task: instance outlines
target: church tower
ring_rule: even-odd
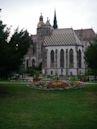
[[[56,29],[58,28],[56,15],[56,9],[54,12],[54,19],[53,24],[53,28]]]
[[[42,13],[39,18],[39,21],[37,27],[37,32],[38,36],[43,36],[43,33],[45,26],[43,19]]]
[[[37,65],[38,65],[43,62],[42,61],[44,54],[43,56],[44,52],[43,54],[44,49],[43,45],[45,36],[48,36],[52,34],[53,29],[48,18],[47,19],[46,23],[45,24],[43,18],[42,13],[39,18],[39,21],[37,25],[37,37],[36,50],[36,57]]]

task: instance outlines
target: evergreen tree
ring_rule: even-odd
[[[94,75],[97,75],[97,55],[96,57],[97,53],[97,38],[92,42],[94,43],[91,43],[89,47],[86,49],[85,54],[85,60],[88,68],[92,70]]]
[[[6,63],[8,59],[7,56],[8,44],[7,40],[9,35],[9,29],[5,27],[7,26],[3,24],[1,20],[0,21],[0,76],[4,76],[2,75],[6,74],[7,70],[6,72]]]
[[[10,29],[6,28],[6,25],[3,25],[2,21],[0,21],[0,78],[5,77],[7,77],[13,73],[19,70],[20,66],[23,62],[24,55],[26,54],[30,44],[32,41],[31,36],[29,36],[29,34],[26,29],[25,31],[23,30],[19,31],[17,28],[14,33],[10,39],[11,40],[8,40],[10,32]]]

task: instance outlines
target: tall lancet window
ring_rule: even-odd
[[[57,69],[57,57],[58,50],[56,48],[55,53],[55,63],[56,65],[55,65]]]
[[[27,59],[26,62],[26,68],[30,67],[29,66],[29,59]]]
[[[54,51],[52,49],[50,55],[51,67],[54,67]]]
[[[68,68],[68,49],[66,49],[66,68]]]
[[[70,49],[69,54],[69,67],[72,68],[74,67],[74,54],[73,49]]]
[[[32,59],[32,67],[35,67],[35,59]]]
[[[61,49],[60,54],[60,67],[63,68],[64,68],[64,51],[65,50]]]
[[[82,59],[81,61],[82,55],[81,54],[81,50],[79,48],[78,55],[78,68],[79,68],[83,67],[81,66],[82,64],[81,65]]]

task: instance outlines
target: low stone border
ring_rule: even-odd
[[[38,81],[34,82],[30,82],[28,86],[35,89],[49,90],[63,90],[67,89],[65,90],[72,89],[76,89],[85,87],[84,82],[82,82],[76,81],[75,85],[72,81],[72,83],[68,81],[66,82],[67,81],[63,81],[65,82],[69,85],[68,86],[60,87],[48,87],[48,84],[51,82],[49,81]],[[60,82],[61,82],[61,81],[60,80]]]

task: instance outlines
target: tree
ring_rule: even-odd
[[[7,55],[6,52],[8,52],[4,50],[7,50],[8,42],[7,44],[7,39],[9,35],[9,29],[5,27],[7,26],[5,24],[4,26],[1,20],[0,23],[0,76],[3,76],[1,75],[6,73],[6,67],[5,69]]]
[[[8,40],[10,32],[10,29],[5,26],[7,25],[3,25],[2,21],[0,21],[0,77],[7,77],[13,73],[19,70],[20,66],[23,62],[24,55],[26,54],[29,47],[29,46],[32,42],[31,36],[29,36],[29,32],[28,34],[27,30],[20,30],[19,32],[18,28],[16,29],[14,33],[11,37],[10,40]]]
[[[97,37],[90,45],[86,50],[85,53],[85,60],[88,68],[91,69],[94,75],[97,75],[97,55],[96,57],[97,53]]]

